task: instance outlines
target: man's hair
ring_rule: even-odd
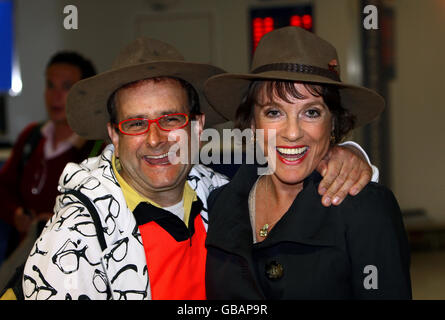
[[[257,100],[260,90],[264,87],[266,91],[266,98],[272,100],[275,93],[281,99],[289,103],[293,103],[288,98],[304,99],[304,95],[299,92],[295,86],[296,81],[253,81],[250,85],[244,98],[236,112],[235,127],[242,129],[250,128],[253,117],[255,104],[259,104]],[[355,116],[346,109],[341,106],[341,99],[339,91],[336,86],[328,85],[321,85],[306,83],[302,83],[311,95],[315,97],[321,97],[329,109],[333,116],[334,120],[334,128],[333,133],[334,139],[332,143],[336,144],[342,141],[345,136],[353,129],[355,121]]]
[[[46,71],[52,65],[61,63],[66,64],[72,65],[79,68],[81,72],[81,80],[96,75],[96,71],[94,66],[91,61],[85,58],[81,55],[73,51],[61,51],[54,54],[50,59],[46,67]]]
[[[154,77],[135,81],[127,84],[115,90],[110,96],[107,103],[107,108],[109,115],[110,123],[117,124],[116,96],[119,90],[134,87],[145,82],[154,81],[152,82],[158,83],[163,81],[172,80],[177,81],[181,86],[186,91],[188,99],[188,107],[191,115],[197,115],[201,114],[200,109],[199,95],[195,89],[191,84],[184,80],[179,78],[169,77]]]

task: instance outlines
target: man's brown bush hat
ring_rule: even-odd
[[[203,94],[204,82],[211,76],[224,72],[224,70],[208,64],[185,62],[183,57],[173,46],[161,41],[144,37],[140,37],[122,50],[113,64],[111,70],[77,82],[71,89],[67,98],[67,117],[70,127],[78,134],[87,139],[104,139],[108,138],[106,125],[109,120],[109,115],[107,109],[107,103],[110,96],[114,91],[126,84],[143,79],[155,77],[171,77],[183,79],[191,84],[197,92],[200,98],[201,112],[206,114],[206,124],[211,125],[227,121],[210,107]]]
[[[207,80],[205,87],[205,93],[208,100],[219,113],[230,120],[235,120],[236,111],[243,99],[251,82],[257,80],[287,80],[310,83],[334,85],[339,88],[342,106],[356,116],[355,128],[372,121],[381,113],[385,105],[384,99],[375,92],[366,88],[341,82],[339,72],[340,68],[336,50],[331,44],[310,32],[298,27],[284,27],[273,31],[265,35],[259,43],[254,55],[250,73],[244,74],[227,73],[214,76]]]

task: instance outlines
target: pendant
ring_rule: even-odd
[[[259,234],[262,237],[266,237],[268,234],[269,223],[268,225],[267,223],[260,229]]]

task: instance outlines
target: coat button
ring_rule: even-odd
[[[266,276],[270,279],[272,280],[279,279],[283,276],[284,269],[282,265],[279,263],[275,261],[272,261],[267,264],[266,265]]]

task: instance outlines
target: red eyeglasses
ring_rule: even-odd
[[[144,118],[135,118],[124,120],[120,122],[115,126],[119,128],[120,132],[126,135],[139,135],[144,134],[149,131],[151,123],[156,123],[161,130],[166,131],[171,131],[183,128],[188,124],[189,118],[187,114],[183,113],[176,113],[174,114],[170,114],[164,115],[158,118],[153,120]]]

